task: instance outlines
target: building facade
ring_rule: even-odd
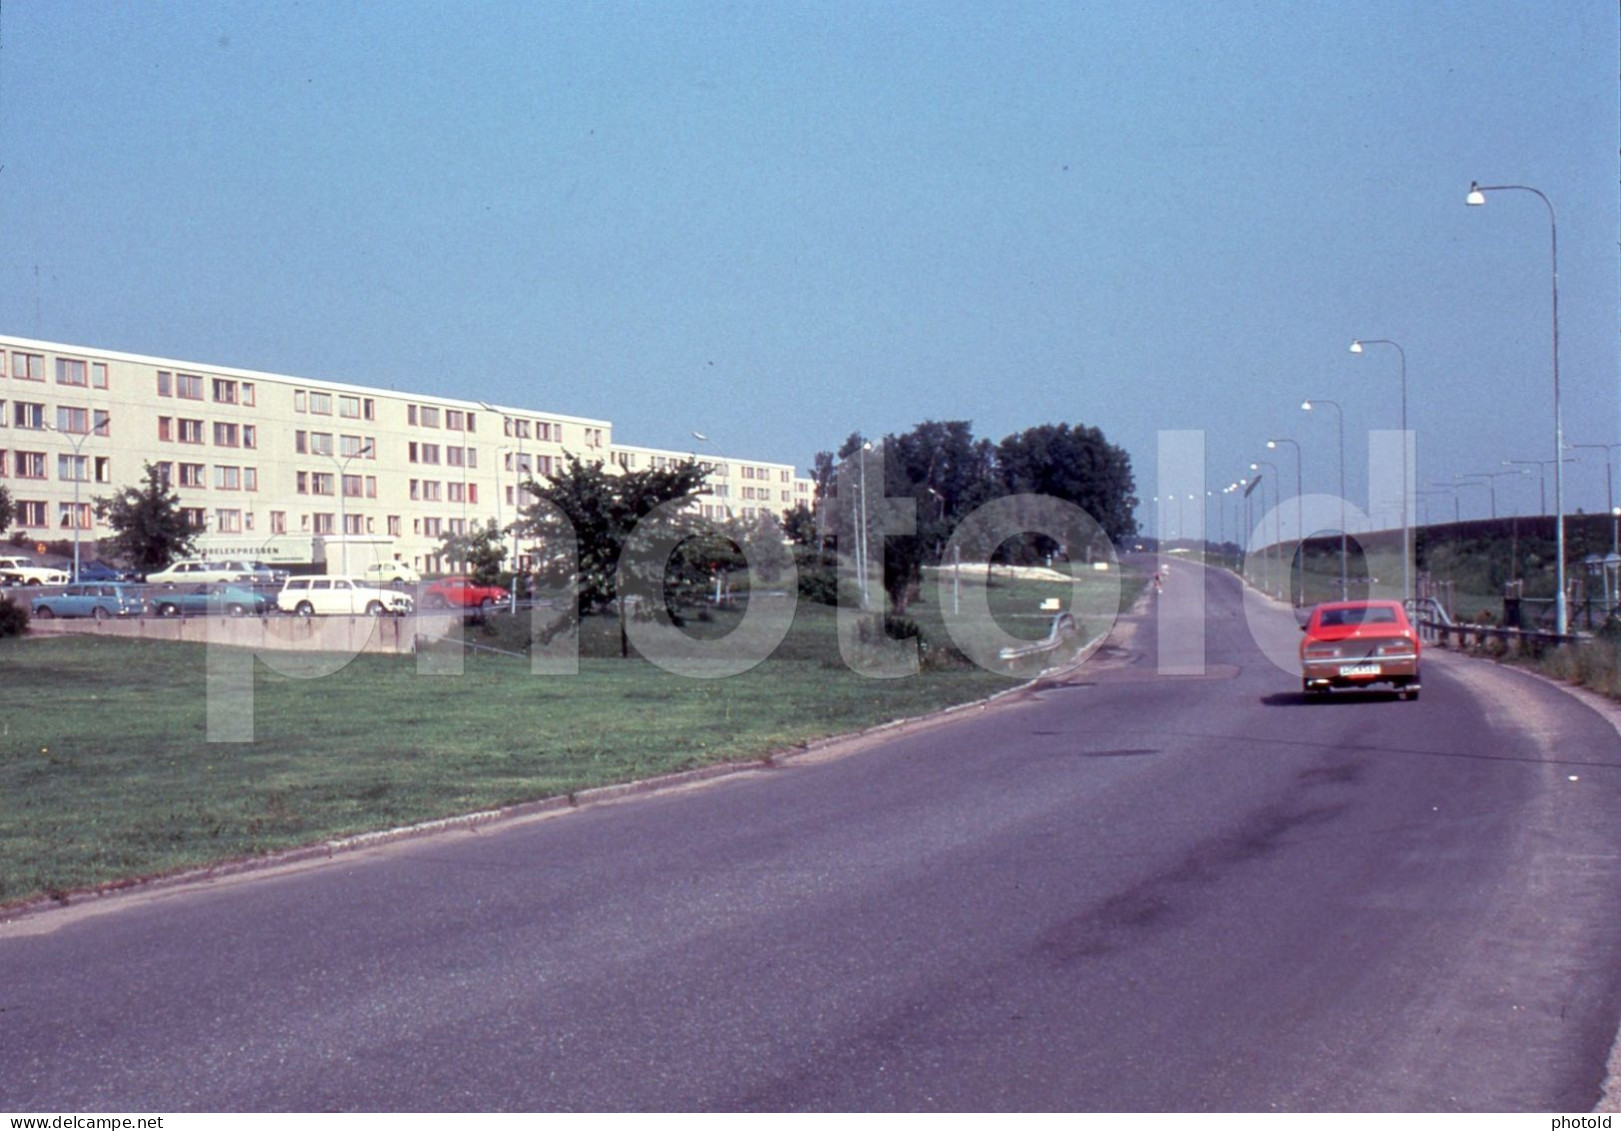
[[[141,481],[147,462],[160,467],[199,530],[201,554],[350,570],[376,560],[402,560],[425,572],[438,571],[441,539],[491,519],[504,527],[528,500],[520,486],[530,476],[543,481],[572,454],[624,470],[693,458],[693,454],[615,444],[610,420],[376,388],[0,336],[0,476],[16,506],[12,528],[35,540],[92,540],[110,532],[94,517],[92,500]],[[699,502],[709,517],[779,515],[811,497],[811,485],[788,464],[705,456],[713,491]]]

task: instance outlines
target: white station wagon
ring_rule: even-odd
[[[314,575],[290,578],[277,596],[277,605],[282,611],[305,617],[315,615],[358,615],[381,616],[385,614],[406,615],[414,608],[413,598],[405,593],[382,588],[353,577],[328,575]]]

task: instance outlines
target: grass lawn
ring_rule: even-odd
[[[919,675],[879,681],[852,672],[839,656],[832,609],[800,601],[789,636],[768,660],[742,675],[706,680],[672,674],[640,659],[617,659],[617,627],[609,617],[585,619],[579,675],[535,676],[525,659],[482,653],[467,656],[460,676],[420,675],[415,657],[362,656],[322,679],[291,679],[256,665],[254,742],[233,744],[206,742],[205,647],[85,636],[5,640],[0,652],[14,709],[0,726],[0,904],[516,802],[764,753],[993,694],[1015,680],[965,664],[933,666]],[[964,594],[977,587],[1005,632],[1031,640],[1047,631],[1039,602],[1067,590],[1052,583],[1002,581],[990,588],[964,574]],[[931,585],[909,613],[931,642],[947,639]],[[1113,584],[1088,577],[1089,604],[1113,600]],[[1107,616],[1087,617],[1087,636],[1107,626]],[[723,615],[694,634],[710,635],[728,625]],[[1126,586],[1127,603],[1141,586],[1133,579]]]

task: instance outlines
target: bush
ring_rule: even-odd
[[[30,620],[30,612],[27,606],[16,601],[9,596],[0,596],[0,638],[11,636],[20,636],[26,631]]]

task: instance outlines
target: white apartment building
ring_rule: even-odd
[[[401,559],[426,572],[438,570],[440,538],[491,519],[505,525],[527,501],[519,485],[530,476],[543,480],[570,455],[631,469],[692,454],[616,445],[609,420],[122,353],[0,335],[0,476],[17,506],[12,528],[36,540],[93,539],[109,532],[94,518],[91,500],[139,482],[148,461],[162,468],[194,523],[205,532],[197,544],[206,557],[249,557],[276,563],[359,567],[371,560]],[[712,457],[714,494],[700,502],[708,515],[781,513],[810,498],[811,484],[789,465]]]

